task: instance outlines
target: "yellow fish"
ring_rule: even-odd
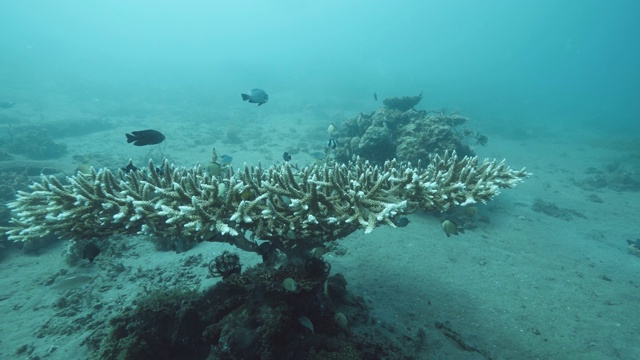
[[[334,124],[332,123],[330,123],[327,129],[329,135],[331,136],[335,133],[336,129]]]
[[[464,231],[462,228],[458,228],[457,224],[456,223],[452,221],[447,219],[442,222],[442,227],[448,238],[452,235],[459,235],[460,233],[464,233]]]

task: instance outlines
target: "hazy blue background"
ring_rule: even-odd
[[[308,103],[353,107],[353,111],[370,110],[374,90],[382,97],[417,94],[422,89],[426,96],[420,107],[460,109],[463,114],[489,121],[561,122],[601,126],[606,123],[613,129],[640,128],[640,26],[638,1],[485,0],[481,1],[373,1],[369,0],[291,1],[159,1],[155,0],[65,1],[3,0],[0,4],[0,96],[10,97],[13,88],[21,88],[24,102],[24,89],[33,89],[34,94],[49,91],[67,91],[99,98],[127,98],[131,92],[148,94],[151,99],[164,92],[214,106],[240,101],[239,92],[259,86],[271,93],[270,103]]]

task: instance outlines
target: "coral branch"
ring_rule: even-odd
[[[476,157],[458,158],[454,151],[441,156],[432,156],[426,169],[390,160],[380,167],[358,160],[342,165],[313,166],[297,170],[288,164],[271,166],[266,172],[261,167],[246,166],[236,174],[228,173],[222,177],[207,175],[200,167],[178,168],[165,161],[158,169],[151,161],[147,169],[115,174],[106,169],[69,177],[67,186],[52,178],[43,177],[40,182],[31,185],[31,192],[18,192],[16,200],[8,205],[13,211],[13,227],[5,229],[10,240],[29,241],[52,233],[68,239],[78,239],[117,234],[146,234],[169,238],[182,238],[189,242],[208,240],[231,243],[250,251],[259,251],[253,238],[269,241],[285,253],[295,247],[307,248],[343,237],[361,228],[368,232],[381,224],[391,224],[394,217],[418,208],[444,211],[453,206],[488,201],[503,188],[511,188],[528,176],[524,169],[516,171],[499,162],[486,160],[479,165]]]

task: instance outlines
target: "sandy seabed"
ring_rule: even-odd
[[[493,201],[480,207],[473,229],[448,239],[440,227],[441,215],[420,213],[409,214],[410,224],[403,228],[379,227],[369,234],[359,231],[338,242],[342,252],[325,254],[333,273],[345,274],[350,291],[364,297],[371,311],[372,323],[392,338],[416,338],[420,333],[427,334],[419,348],[420,359],[633,359],[639,354],[640,316],[640,257],[628,253],[626,240],[640,239],[637,216],[640,212],[640,192],[616,191],[606,187],[588,191],[576,184],[590,167],[603,169],[611,162],[622,162],[631,173],[640,170],[640,159],[631,157],[625,149],[591,146],[587,140],[598,135],[528,136],[515,140],[489,134],[489,145],[475,149],[480,157],[505,158],[513,168],[525,167],[534,175],[514,189],[505,190]],[[208,288],[218,280],[208,276],[207,262],[231,246],[205,242],[184,253],[160,252],[145,237],[119,237],[126,245],[118,255],[100,254],[92,265],[85,261],[73,267],[65,263],[66,241],[57,241],[35,253],[26,254],[15,248],[5,248],[0,263],[0,359],[81,359],[89,356],[85,341],[140,293],[161,287],[183,286],[199,289]],[[89,155],[96,166],[125,165],[129,157],[142,166],[147,159],[168,156],[175,164],[187,166],[208,162],[212,145],[220,153],[234,156],[234,167],[246,162],[267,165],[281,160],[282,152],[288,150],[301,165],[313,161],[310,152],[323,150],[327,121],[308,121],[308,114],[296,114],[285,117],[257,116],[243,124],[197,125],[187,122],[122,120],[116,128],[80,137],[56,139],[68,145],[69,154],[56,162],[67,165],[69,174],[77,164],[72,155]],[[124,143],[124,133],[145,128],[161,128],[168,140],[158,148],[135,148]],[[65,274],[90,274],[93,279],[89,284],[70,290],[52,288],[46,280]],[[260,261],[255,255],[240,253],[245,267]],[[541,201],[561,212],[541,212],[534,204]],[[138,126],[123,125],[134,121]]]

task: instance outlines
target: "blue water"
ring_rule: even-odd
[[[454,108],[486,122],[499,121],[540,122],[542,118],[615,131],[638,127],[640,80],[639,3],[635,1],[548,0],[536,1],[205,1],[21,1],[7,0],[0,2],[0,71],[2,98],[11,97],[11,87],[44,91],[56,89],[114,101],[142,92],[152,100],[165,101],[182,96],[196,102],[218,107],[239,99],[239,92],[256,87],[266,88],[271,95],[271,103],[292,104],[303,101],[362,110],[362,104],[368,104],[374,90],[382,97],[425,93],[424,108]]]

